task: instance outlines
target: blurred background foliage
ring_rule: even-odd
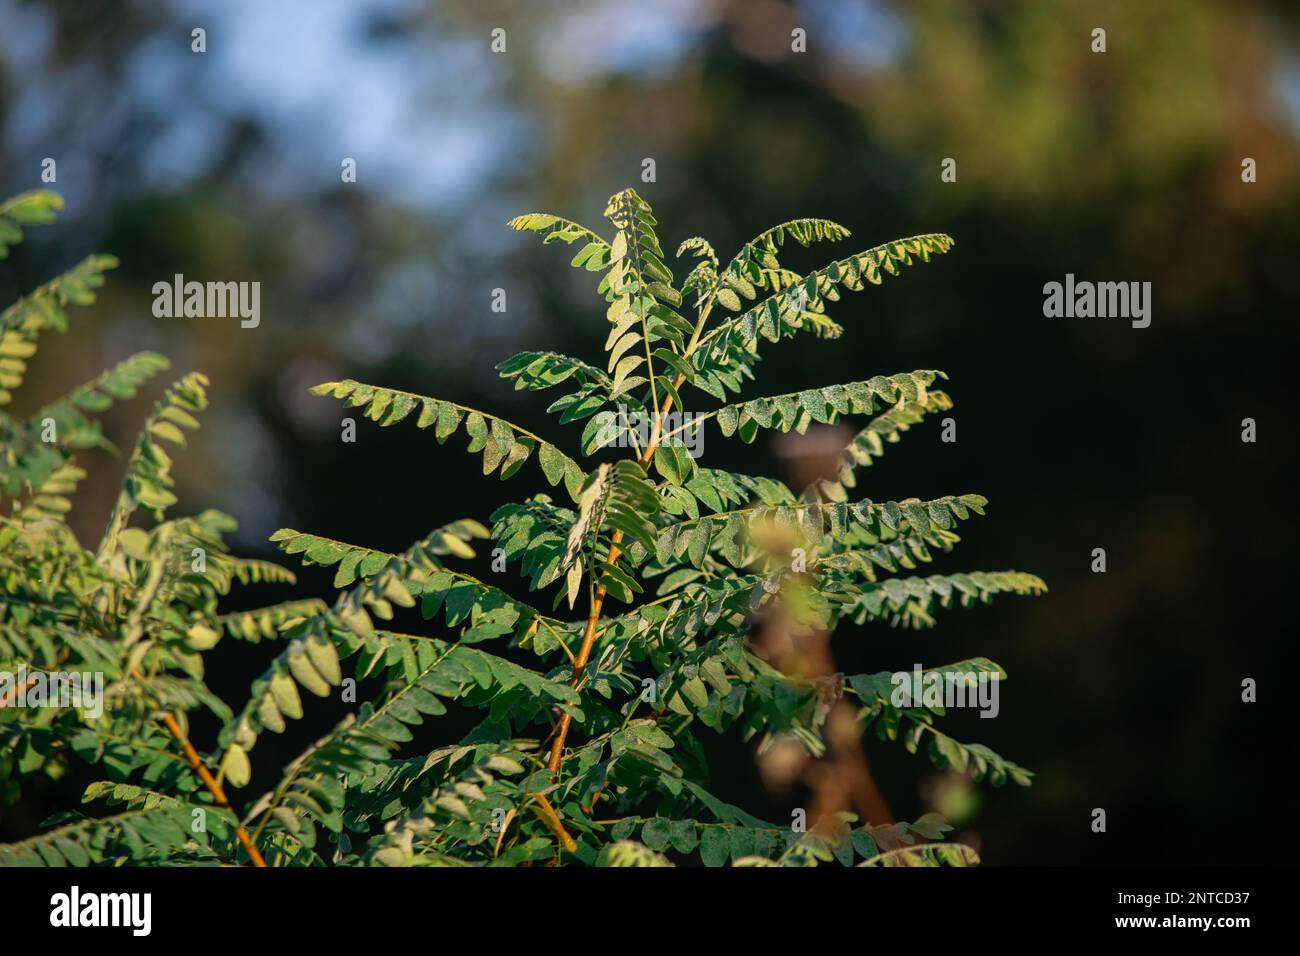
[[[942,570],[1023,568],[1043,575],[1052,593],[943,617],[935,632],[841,631],[834,649],[846,672],[936,664],[985,653],[1009,670],[998,721],[950,717],[955,735],[984,742],[1040,774],[1033,789],[983,790],[930,770],[893,743],[867,745],[884,797],[901,819],[935,808],[952,816],[989,863],[1263,862],[1291,837],[1270,824],[1288,804],[1293,718],[1284,708],[1282,636],[1293,629],[1285,554],[1294,520],[1295,254],[1300,245],[1300,7],[1290,3],[803,0],[620,0],[43,2],[0,0],[0,194],[40,187],[41,159],[54,157],[68,209],[56,227],[33,231],[0,271],[0,302],[8,302],[92,250],[121,257],[99,304],[43,347],[15,411],[28,411],[135,350],[153,348],[214,380],[203,432],[177,464],[183,504],[234,513],[245,553],[271,556],[265,537],[281,525],[396,550],[439,523],[489,512],[525,487],[484,482],[470,459],[414,430],[358,427],[358,443],[341,444],[337,403],[306,394],[312,383],[351,376],[495,410],[576,450],[576,441],[494,375],[493,364],[522,349],[550,348],[589,359],[599,356],[604,306],[563,254],[504,228],[511,215],[545,209],[598,227],[607,196],[631,184],[655,206],[665,245],[705,234],[723,255],[766,226],[796,216],[829,216],[853,229],[852,249],[927,230],[953,234],[955,253],[833,308],[847,335],[833,345],[806,336],[766,350],[758,395],[930,366],[950,373],[959,441],[941,444],[937,422],[913,431],[860,485],[867,497],[982,492],[993,504]],[[262,326],[243,331],[234,320],[154,319],[151,286],[180,272],[189,279],[262,282]],[[1042,285],[1065,276],[1154,283],[1154,323],[1042,317]],[[753,812],[784,820],[803,795],[765,790],[747,745],[728,738],[714,746],[717,793]],[[75,517],[86,542],[98,535],[120,478],[121,459],[94,452]],[[212,657],[211,684],[239,703],[266,650],[229,645]],[[0,816],[0,840],[24,834],[86,781],[58,781]],[[709,432],[709,463],[784,478],[772,445],[736,446]],[[320,718],[257,757],[277,766],[338,716]],[[109,437],[128,442],[148,402],[113,410]],[[303,572],[300,593],[328,593],[329,573]],[[1261,680],[1260,703],[1241,703],[1242,678]],[[1089,832],[1092,808],[1107,809],[1109,833]],[[1089,572],[1092,548],[1107,548],[1108,573]],[[1258,420],[1259,443],[1240,442],[1242,418]],[[358,182],[340,182],[342,158],[357,159]],[[207,30],[207,54],[190,52],[192,28]],[[1090,52],[1091,30],[1107,29],[1107,53]],[[1242,157],[1257,160],[1258,182],[1241,182]],[[957,159],[957,182],[940,182],[943,158]],[[506,29],[506,53],[489,50],[494,27]],[[795,27],[807,30],[807,53],[790,51]],[[506,289],[507,311],[490,310],[493,288]],[[655,159],[656,182],[641,182],[642,159]],[[456,490],[455,514],[431,505]]]

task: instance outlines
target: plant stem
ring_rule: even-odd
[[[198,775],[211,794],[217,806],[231,813],[238,821],[221,785],[207,768],[193,746],[189,741],[174,716],[169,712],[164,712],[161,718],[162,722],[180,745],[190,766]],[[268,865],[242,825],[236,823],[235,830],[236,836],[248,855],[253,866],[263,868]]]
[[[559,841],[564,850],[571,853],[577,849],[577,844],[564,828],[557,812],[544,795],[540,794],[531,794],[534,802],[534,810]]]
[[[571,686],[576,689],[580,683],[596,637],[596,630],[606,592],[604,585],[597,585],[591,600],[590,611],[579,652],[574,662]],[[672,402],[672,395],[667,395],[654,420],[650,437],[638,461],[643,469],[649,465],[661,436],[661,423]],[[549,769],[553,774],[558,772],[562,759],[564,746],[571,723],[571,714],[565,713],[561,716],[552,745],[548,765]],[[712,306],[711,300],[701,311],[693,335],[683,357],[688,361],[700,340],[700,336]],[[607,561],[612,564],[621,552],[619,546],[623,536],[621,531],[615,530],[611,537],[611,545]],[[673,389],[678,390],[686,378],[679,372],[674,378]]]

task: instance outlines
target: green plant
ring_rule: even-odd
[[[336,568],[333,605],[284,606],[248,616],[218,617],[213,604],[221,588],[205,578],[188,583],[202,598],[180,601],[167,570],[149,593],[154,556],[176,523],[163,522],[148,533],[112,521],[98,557],[69,545],[60,507],[43,514],[39,532],[20,517],[3,519],[22,549],[4,557],[4,615],[13,614],[11,593],[38,606],[51,622],[46,645],[8,650],[11,660],[88,659],[59,624],[103,611],[62,588],[33,594],[29,573],[38,545],[59,528],[60,556],[119,600],[95,650],[122,679],[107,726],[165,749],[152,717],[204,704],[223,716],[217,786],[249,784],[249,754],[264,731],[279,732],[303,713],[302,689],[321,698],[381,677],[382,688],[295,760],[242,817],[251,841],[271,863],[501,865],[549,862],[657,866],[696,853],[708,865],[805,865],[832,860],[886,865],[976,862],[969,847],[940,842],[948,826],[931,814],[913,823],[863,823],[831,791],[815,808],[807,831],[763,821],[714,797],[697,730],[739,727],[762,748],[794,746],[852,771],[857,738],[866,727],[979,778],[1028,784],[1032,774],[979,745],[959,743],[935,726],[942,706],[894,706],[889,672],[847,676],[803,665],[828,653],[830,633],[844,620],[930,626],[934,607],[1045,590],[1039,578],[1018,572],[904,575],[957,543],[956,523],[984,511],[979,495],[882,502],[849,499],[858,475],[907,429],[951,404],[931,369],[730,403],[754,375],[760,346],[805,332],[833,339],[843,330],[825,314],[828,303],[952,247],[950,237],[932,233],[881,245],[800,276],[778,261],[784,244],[842,240],[848,230],[824,219],[795,220],[761,233],[724,265],[702,238],[681,243],[696,263],[679,286],[665,262],[650,206],[625,189],[606,208],[612,239],[555,215],[522,215],[510,225],[577,248],[572,264],[598,274],[608,322],[604,369],[552,352],[520,354],[497,367],[519,389],[538,391],[568,383],[568,392],[548,407],[565,423],[585,421],[580,444],[587,458],[613,443],[631,447],[627,458],[584,466],[533,432],[456,403],[346,380],[316,387],[384,427],[409,423],[444,442],[463,428],[487,475],[511,478],[533,458],[564,504],[544,492],[498,508],[489,529],[468,518],[443,526],[397,555],[283,528],[272,540],[305,563]],[[72,713],[56,715],[41,751],[103,759],[112,780],[86,792],[126,803],[136,822],[80,821],[0,853],[0,860],[63,857],[243,860],[229,827],[196,843],[163,824],[131,850],[118,834],[146,819],[177,820],[215,800],[196,777],[203,755],[157,768],[108,762],[105,729]],[[798,493],[778,481],[700,467],[687,448],[707,420],[749,442],[764,428],[798,432],[851,415],[869,416],[833,475]],[[237,714],[203,692],[191,629],[276,640],[284,643]],[[486,540],[539,592],[554,594],[547,611],[455,567]],[[431,750],[411,746],[414,728],[453,703],[483,715],[463,740]],[[993,662],[978,657],[933,671],[964,676],[1003,674]],[[722,404],[697,418],[671,418],[687,412],[688,386]],[[396,629],[417,615],[444,628],[441,638]],[[147,680],[131,666],[142,640],[153,654]],[[5,715],[0,728],[31,742],[33,730]],[[798,648],[793,658],[772,651],[772,634]],[[5,448],[26,448],[16,430]]]
[[[75,461],[76,451],[108,446],[95,415],[128,398],[170,364],[156,353],[140,352],[25,418],[0,410],[0,498],[7,513],[0,517],[0,807],[17,799],[22,780],[40,775],[58,779],[77,761],[101,765],[110,780],[91,783],[84,797],[123,805],[119,813],[100,819],[69,811],[56,816],[57,828],[32,840],[0,847],[0,864],[82,864],[118,859],[164,858],[172,862],[235,859],[240,846],[260,861],[218,782],[189,744],[187,713],[200,707],[227,721],[231,710],[203,684],[203,654],[227,632],[250,637],[250,623],[270,632],[271,623],[291,611],[310,612],[324,606],[316,600],[232,616],[218,614],[217,601],[236,583],[293,582],[293,574],[273,564],[230,556],[222,538],[236,527],[232,519],[214,510],[181,519],[164,514],[175,501],[168,445],[181,446],[207,403],[204,375],[189,373],[170,386],[155,405],[126,461],[122,486],[95,551],[82,546],[65,521],[71,496],[85,473]],[[116,259],[94,254],[0,313],[0,409],[9,404],[44,331],[67,331],[69,305],[90,305]],[[0,256],[23,237],[23,227],[50,221],[63,203],[56,194],[38,190],[0,204]],[[151,520],[149,529],[128,525],[137,514]],[[51,706],[60,699],[79,706]],[[97,693],[93,674],[104,682]]]

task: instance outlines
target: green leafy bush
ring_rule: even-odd
[[[186,375],[159,400],[128,460],[121,494],[95,551],[81,547],[63,520],[80,472],[72,453],[104,443],[94,415],[134,392],[168,363],[144,352],[24,420],[0,416],[6,514],[0,518],[0,669],[96,671],[106,676],[102,716],[74,706],[0,709],[0,780],[10,801],[24,778],[89,761],[108,778],[86,788],[85,802],[116,805],[108,815],[61,814],[47,833],[0,848],[0,863],[108,862],[434,865],[575,863],[654,867],[697,857],[707,865],[965,864],[977,861],[969,847],[939,842],[949,827],[933,814],[913,823],[861,823],[845,809],[822,814],[805,829],[766,822],[713,796],[699,734],[737,727],[762,746],[794,742],[814,758],[825,753],[826,715],[851,700],[853,740],[866,728],[991,783],[1028,783],[1032,774],[980,745],[960,743],[936,727],[942,706],[894,706],[889,673],[810,676],[781,669],[755,640],[760,627],[828,636],[842,620],[931,626],[935,608],[1046,589],[1026,573],[908,574],[958,542],[957,525],[985,510],[978,494],[878,502],[853,497],[858,472],[925,416],[951,407],[937,370],[920,370],[800,392],[730,402],[753,379],[761,346],[800,334],[839,337],[826,305],[952,247],[950,237],[930,233],[877,246],[801,276],[779,262],[785,244],[844,240],[849,231],[827,220],[793,220],[758,235],[724,265],[703,238],[680,244],[694,265],[679,285],[664,259],[650,205],[629,189],[610,199],[611,238],[550,214],[520,216],[511,226],[577,248],[571,264],[599,276],[597,290],[608,305],[604,368],[556,353],[521,353],[498,366],[501,375],[528,392],[566,386],[549,408],[564,423],[581,422],[584,458],[620,444],[630,455],[584,466],[544,438],[493,415],[451,402],[348,380],[314,388],[381,425],[427,429],[440,444],[462,431],[487,475],[514,478],[534,459],[550,490],[498,508],[487,527],[469,518],[448,523],[396,554],[283,528],[271,540],[306,564],[336,568],[334,602],[298,601],[248,612],[222,614],[217,603],[234,583],[293,579],[279,566],[231,557],[221,540],[234,523],[217,512],[167,519],[174,498],[165,444],[180,445],[206,403],[202,375]],[[779,481],[701,467],[688,448],[710,418],[722,434],[752,442],[761,430],[803,431],[849,416],[867,417],[832,475],[797,493]],[[0,404],[19,384],[40,330],[66,327],[64,305],[88,303],[112,259],[93,257],[0,316]],[[355,697],[366,679],[379,689],[299,757],[237,817],[225,792],[251,784],[250,754],[264,732],[283,733],[312,697]],[[204,686],[203,656],[223,639],[279,641],[280,649],[235,711]],[[480,546],[520,573],[538,598],[529,603],[456,567]],[[416,744],[413,729],[454,705],[480,714],[469,735],[431,750]],[[0,206],[0,244],[19,242],[23,226],[50,218],[58,199],[38,192]],[[192,749],[184,716],[199,707],[209,709],[224,725],[211,754]],[[996,663],[977,657],[935,671],[1004,676]],[[693,389],[714,400],[715,410],[686,418]],[[398,629],[420,618],[430,635]]]

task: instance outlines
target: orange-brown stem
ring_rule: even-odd
[[[581,646],[574,662],[574,670],[571,686],[576,688],[579,684],[596,638],[596,631],[606,592],[604,585],[598,585],[594,592]],[[563,713],[553,740],[548,765],[552,773],[558,772],[563,756],[563,750],[571,722],[571,714]],[[638,462],[642,468],[648,467],[661,433],[660,422],[671,406],[671,396],[665,398],[662,409],[654,424],[650,438]],[[623,536],[621,531],[616,530],[611,537],[611,545],[607,561],[612,564],[621,552],[619,547]],[[679,388],[682,380],[679,374],[673,388]]]
[[[211,794],[216,805],[235,815],[221,785],[207,768],[175,718],[170,712],[164,712],[160,719],[180,745],[189,765],[198,775]],[[244,828],[237,823],[235,830],[236,836],[248,855],[253,867],[267,867],[266,862]]]
[[[553,806],[543,794],[533,794],[532,798],[535,803],[534,809],[547,827],[555,836],[565,850],[571,853],[577,850],[577,844],[564,828],[559,816]]]
[[[6,708],[18,700],[22,693],[36,682],[38,678],[36,673],[29,673],[22,684],[14,684],[2,699],[0,697],[0,709]],[[58,666],[69,657],[69,652],[65,649],[60,651],[56,658],[54,666]]]

